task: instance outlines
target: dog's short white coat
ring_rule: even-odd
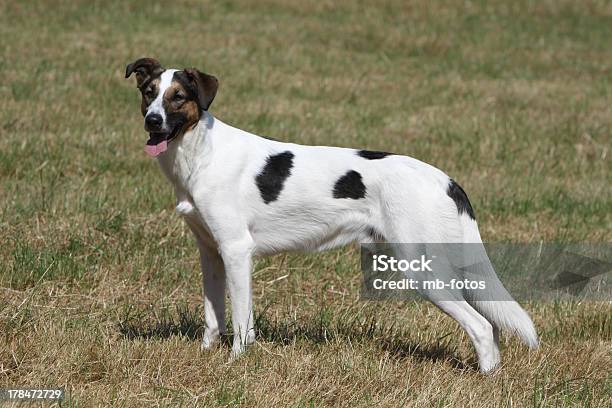
[[[237,357],[254,338],[251,275],[253,256],[291,250],[325,250],[352,242],[372,242],[372,227],[389,242],[414,243],[452,243],[459,242],[482,243],[477,225],[467,214],[459,214],[455,203],[447,194],[450,179],[446,174],[430,165],[406,156],[395,155],[379,160],[368,160],[357,155],[354,149],[320,146],[306,146],[269,140],[228,125],[204,111],[201,118],[194,128],[169,143],[167,151],[158,157],[159,164],[174,188],[177,199],[176,211],[183,217],[197,239],[203,275],[205,326],[202,348],[209,348],[225,330],[225,287],[230,296],[234,337],[232,355]],[[532,321],[515,301],[449,301],[430,299],[441,309],[457,321],[470,337],[476,349],[481,372],[492,371],[500,363],[499,332],[501,328],[510,329],[531,347],[537,347],[538,340]],[[266,205],[254,180],[264,167],[269,156],[288,151],[294,154],[293,165],[278,198]],[[336,181],[350,169],[360,173],[367,192],[364,199],[334,198],[332,192]],[[169,84],[174,71],[170,70],[162,73],[160,95]],[[507,293],[501,283],[491,291]],[[153,103],[150,108],[160,109]]]

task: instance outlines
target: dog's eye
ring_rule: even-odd
[[[179,102],[183,100],[184,100],[184,96],[181,94],[177,93],[173,96],[173,100]]]

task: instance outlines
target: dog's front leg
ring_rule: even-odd
[[[207,245],[206,234],[202,228],[194,214],[193,207],[184,202],[177,206],[177,211],[183,215],[187,224],[195,236],[200,256],[200,260],[203,286],[203,296],[205,327],[201,347],[203,349],[209,349],[212,345],[218,341],[220,335],[226,333],[225,320],[225,270],[222,258],[217,249]]]
[[[225,270],[222,258],[215,249],[200,246],[200,253],[203,287],[203,297],[205,326],[204,333],[201,345],[201,349],[210,349],[218,340],[220,335],[226,333],[225,322]]]
[[[246,345],[253,343],[255,337],[253,317],[251,281],[252,256],[254,244],[249,235],[241,239],[223,243],[220,247],[225,267],[227,284],[232,310],[232,324],[234,333],[232,351],[232,359],[237,357],[245,351]]]

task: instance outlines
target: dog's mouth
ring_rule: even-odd
[[[181,127],[182,126],[177,125],[169,132],[150,132],[149,135],[150,136],[146,143],[144,151],[150,156],[155,157],[159,155],[167,150],[168,144],[178,133]]]

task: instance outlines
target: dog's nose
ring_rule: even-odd
[[[163,117],[159,114],[150,114],[145,117],[145,125],[147,129],[151,131],[158,130],[161,128],[163,121]]]

